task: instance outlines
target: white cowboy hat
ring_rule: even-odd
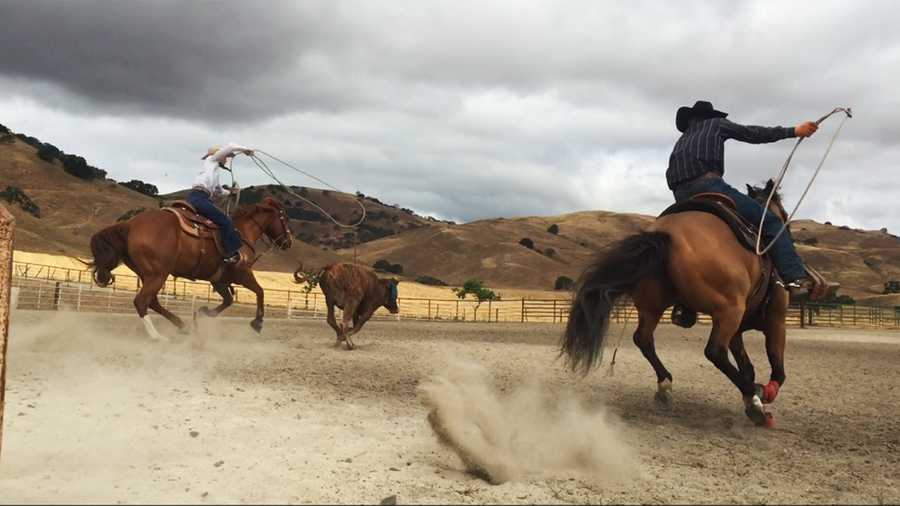
[[[221,146],[217,145],[212,145],[214,146],[209,147],[207,151],[206,155],[203,156],[202,159],[206,159],[208,157],[213,155],[221,149]]]

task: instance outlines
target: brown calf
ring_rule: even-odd
[[[398,313],[397,298],[397,286],[399,281],[395,279],[379,279],[373,270],[367,267],[351,263],[336,263],[325,267],[319,275],[318,283],[324,294],[328,310],[327,321],[337,334],[336,345],[345,340],[347,349],[355,348],[350,336],[360,331],[363,326],[371,317],[377,309],[383,306],[393,314]],[[334,305],[343,310],[343,318],[340,325],[335,321]],[[294,274],[295,282],[303,283],[302,266]]]

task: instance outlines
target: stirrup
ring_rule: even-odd
[[[236,264],[241,261],[241,256],[239,252],[231,256],[223,259],[223,262],[229,264]]]

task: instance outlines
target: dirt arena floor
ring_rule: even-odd
[[[377,503],[392,496],[400,503],[900,503],[900,333],[848,330],[790,330],[786,364],[788,379],[775,406],[776,429],[758,429],[745,418],[738,393],[702,355],[708,326],[687,331],[666,325],[657,333],[657,349],[674,376],[675,406],[665,411],[654,404],[655,376],[627,336],[610,378],[607,363],[584,379],[570,375],[555,358],[560,325],[371,321],[358,337],[355,352],[333,347],[333,335],[323,321],[268,320],[262,336],[254,335],[244,319],[206,320],[193,336],[179,336],[167,345],[147,341],[136,316],[15,312],[9,348],[5,434],[0,471],[0,503]],[[439,442],[426,420],[428,395],[459,404],[456,415],[479,414],[510,435],[494,456],[517,466],[513,480],[494,486],[468,473],[459,457]],[[767,380],[769,372],[759,333],[746,338],[760,380]],[[480,371],[470,383],[457,383],[459,370]],[[157,325],[175,338],[170,325]]]

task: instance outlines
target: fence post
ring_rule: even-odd
[[[39,310],[41,305],[42,291],[43,286],[39,286],[38,290],[37,303],[36,308],[34,308]]]
[[[108,293],[107,308],[107,312],[111,312],[111,303],[113,290],[108,290],[107,292]]]
[[[196,295],[192,295],[191,302],[191,311],[192,315],[195,311],[196,303]]]
[[[61,283],[57,281],[54,286],[53,299],[53,306],[52,306],[54,310],[59,310],[60,305],[61,291]]]
[[[76,305],[76,312],[80,312],[83,285],[79,284],[78,289]]]
[[[431,320],[431,299],[428,299],[427,303],[428,311],[428,320]]]
[[[524,296],[521,301],[521,321],[523,324],[526,320],[526,314],[525,301]]]
[[[455,320],[459,320],[459,300],[456,300],[455,318],[454,318]]]
[[[488,322],[491,322],[492,306],[492,301],[490,300],[487,302],[489,303],[488,310]]]

